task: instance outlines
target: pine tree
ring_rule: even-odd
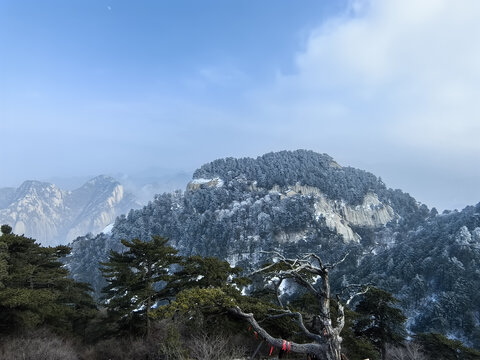
[[[207,288],[212,287],[223,288],[232,284],[243,285],[250,282],[247,278],[239,277],[242,270],[240,267],[231,267],[228,262],[214,257],[203,257],[196,255],[184,259],[181,263],[182,269],[174,274],[174,280],[169,286],[176,292],[186,289],[195,287],[200,288]]]
[[[196,255],[183,259],[180,264],[182,268],[175,273],[173,279],[168,285],[166,289],[174,301],[159,307],[152,312],[153,318],[173,318],[182,319],[191,331],[196,332],[219,333],[226,334],[226,333],[235,334],[245,329],[244,324],[238,321],[236,317],[230,316],[226,309],[234,304],[240,304],[250,309],[251,305],[255,306],[259,305],[257,300],[242,295],[241,289],[252,282],[248,278],[240,276],[242,269],[238,267],[233,267],[226,261],[213,257],[203,257]]]
[[[400,309],[394,306],[399,301],[393,295],[383,290],[375,288],[371,288],[364,296],[363,300],[357,306],[355,311],[362,316],[355,325],[355,332],[359,335],[367,337],[379,350],[384,358],[386,344],[399,345],[405,340],[406,335],[405,324],[406,318]]]
[[[88,320],[93,317],[96,311],[96,307],[92,298],[88,293],[90,289],[87,284],[78,283],[68,277],[68,271],[59,260],[70,252],[67,246],[43,247],[36,243],[34,239],[16,235],[11,233],[11,227],[3,225],[0,240],[0,332],[21,331],[39,326],[48,326],[61,331],[73,331],[78,334],[82,334]]]
[[[169,289],[166,285],[172,278],[170,271],[171,266],[179,262],[181,258],[177,255],[177,250],[167,245],[168,239],[156,236],[150,241],[142,241],[134,238],[132,241],[122,240],[122,244],[128,249],[122,253],[111,251],[108,262],[102,263],[101,271],[109,284],[103,289],[105,302],[110,322],[115,324],[113,331],[144,335],[149,338],[151,330],[151,321],[148,315],[154,305],[163,299],[168,298]]]
[[[0,289],[3,289],[5,286],[5,281],[7,277],[8,273],[8,247],[4,240],[3,241],[3,237],[4,236],[0,237]],[[1,229],[3,235],[6,235],[10,233],[11,229],[11,228],[7,225],[3,225]]]
[[[464,359],[465,360],[480,360],[480,353],[478,350],[466,347],[460,341],[449,339],[442,335],[437,333],[427,333],[425,334],[418,334],[414,336],[414,341],[422,347],[423,351],[428,357],[429,359],[448,360]]]

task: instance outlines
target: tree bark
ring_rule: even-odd
[[[280,314],[271,316],[271,318],[276,318],[287,316],[293,317],[303,333],[312,342],[304,344],[289,342],[289,348],[291,352],[302,354],[309,354],[321,360],[342,360],[341,348],[342,338],[340,334],[345,324],[344,305],[337,301],[338,313],[336,320],[336,326],[333,326],[330,310],[331,304],[331,292],[329,280],[329,271],[346,260],[348,253],[340,260],[332,264],[324,264],[318,255],[311,253],[296,259],[288,259],[278,252],[271,252],[278,260],[253,273],[271,272],[281,280],[277,283],[273,282],[278,303],[283,308],[282,302],[278,291],[281,283],[284,279],[292,279],[312,294],[318,300],[319,311],[314,317],[313,330],[307,329],[300,313],[291,311],[287,309],[280,310]],[[267,331],[260,326],[251,313],[245,313],[238,307],[234,307],[229,312],[248,321],[258,334],[270,344],[278,348],[283,348],[286,340],[272,337]],[[311,280],[309,276],[314,278],[321,277],[321,285]],[[354,296],[362,294],[367,290],[352,295],[346,303],[347,306]],[[275,269],[277,263],[283,264],[283,268]]]
[[[248,321],[254,330],[272,346],[282,349],[285,344],[290,344],[290,351],[294,353],[303,354],[311,354],[316,356],[320,360],[341,360],[341,337],[339,340],[335,339],[328,339],[326,338],[324,342],[315,342],[304,344],[293,342],[287,342],[286,340],[272,337],[266,330],[261,327],[255,319],[252,313],[245,313],[238,307],[229,309],[229,312]]]

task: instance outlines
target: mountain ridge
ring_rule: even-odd
[[[34,238],[45,245],[53,245],[64,244],[81,235],[91,232],[97,233],[110,223],[112,223],[118,215],[125,212],[134,207],[139,207],[132,195],[125,192],[122,185],[116,180],[107,176],[101,175],[92,179],[76,190],[63,190],[51,183],[33,180],[24,181],[18,188],[6,188],[0,189],[0,222],[10,224],[16,233],[24,234]]]

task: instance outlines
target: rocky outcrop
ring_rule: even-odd
[[[123,186],[118,183],[110,183],[109,178],[95,178],[84,186],[87,189],[79,189],[84,193],[88,194],[89,201],[81,210],[77,217],[76,225],[69,230],[66,237],[68,242],[89,232],[96,234],[100,232],[109,224],[113,223],[118,215],[127,212],[136,205],[129,200],[130,195],[125,193]]]
[[[220,187],[224,185],[224,184],[223,180],[218,177],[211,179],[198,178],[191,181],[187,184],[187,191],[193,191],[197,190],[201,188],[205,188]]]
[[[399,217],[390,205],[382,203],[374,193],[367,193],[364,197],[362,204],[354,206],[349,204],[342,200],[331,200],[316,187],[302,185],[298,184],[289,187],[284,190],[277,186],[273,187],[270,191],[279,193],[283,196],[291,197],[296,195],[311,196],[315,199],[314,207],[317,219],[323,218],[330,230],[334,231],[343,237],[344,241],[348,242],[352,241],[359,242],[361,238],[353,229],[353,227],[359,227],[378,228],[384,226],[391,221]],[[299,240],[299,234],[283,234],[277,238],[281,242],[285,242],[288,238],[295,242]]]
[[[327,226],[332,230],[343,236],[345,241],[358,241],[362,238],[351,228],[354,226],[377,228],[383,226],[398,217],[390,206],[380,202],[376,194],[370,193],[365,196],[362,204],[355,206],[349,205],[342,201],[333,201],[328,199],[323,195],[316,196],[315,206],[316,216],[325,218]]]
[[[44,244],[48,244],[50,239],[59,237],[59,224],[64,222],[63,216],[69,210],[65,205],[65,200],[69,192],[63,191],[52,184],[35,181],[25,181],[15,192],[13,200],[6,209],[0,210],[0,222],[11,225],[15,233],[34,237]]]
[[[313,197],[315,200],[314,204],[317,220],[321,218],[325,220],[327,226],[331,230],[342,236],[345,242],[359,242],[362,238],[352,228],[357,227],[378,228],[384,226],[391,221],[399,218],[391,206],[381,202],[376,193],[368,193],[364,196],[362,204],[356,205],[351,205],[342,200],[333,200],[329,198],[317,187],[303,185],[296,183],[295,185],[286,187],[274,186],[268,191],[271,193],[278,193],[281,197],[306,196]],[[195,179],[187,185],[187,191],[195,191],[201,188],[213,188],[223,186],[224,181],[217,177],[212,179]],[[275,237],[279,243],[297,242],[303,238],[306,232],[279,232]],[[257,186],[257,181],[247,182],[247,190],[253,193],[263,190]],[[342,168],[337,164],[332,162],[332,166]]]
[[[4,197],[4,208],[0,210],[0,223],[11,225],[15,233],[22,234],[36,239],[44,245],[50,245],[65,244],[79,236],[90,232],[99,233],[119,215],[126,212],[131,208],[138,207],[132,195],[125,193],[123,186],[111,177],[100,176],[91,180],[80,188],[72,191],[65,191],[52,184],[35,181],[26,181],[17,189],[12,192],[0,191],[0,193],[9,195]]]

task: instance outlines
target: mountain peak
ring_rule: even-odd
[[[91,186],[110,185],[112,184],[117,185],[121,184],[118,181],[112,177],[105,175],[99,175],[89,180],[84,186],[86,185]]]
[[[299,185],[316,187],[330,198],[336,200],[342,199],[352,204],[361,204],[365,196],[369,192],[379,193],[387,189],[382,181],[369,172],[349,167],[341,167],[329,154],[322,154],[307,150],[271,152],[256,158],[226,158],[213,161],[202,166],[193,173],[193,180],[220,178],[227,185],[232,182],[239,181],[249,184],[254,184],[260,188],[271,189],[277,186],[284,187]]]
[[[43,182],[34,180],[27,180],[22,183],[19,188],[17,188],[15,192],[14,199],[20,199],[24,198],[28,196],[32,196],[36,198],[55,197],[62,197],[66,192],[61,190],[55,185],[47,182]]]
[[[34,180],[26,180],[21,184],[17,190],[23,192],[23,191],[27,191],[31,189],[43,189],[51,187],[56,187],[55,185],[47,182],[45,182]]]
[[[18,189],[0,189],[0,223],[11,225],[15,233],[23,233],[36,239],[46,245],[54,245],[72,240],[76,237],[90,232],[97,233],[103,230],[105,226],[113,222],[117,216],[130,210],[138,205],[131,194],[125,192],[122,185],[112,177],[101,175],[90,180],[78,189],[71,191],[65,191],[53,184],[34,180],[24,181]]]

